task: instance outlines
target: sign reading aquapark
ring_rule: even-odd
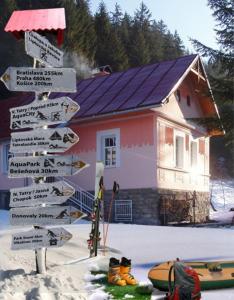
[[[71,206],[49,206],[45,207],[26,207],[14,208],[10,209],[10,224],[13,225],[50,225],[65,224],[69,224],[76,219],[78,219],[86,216],[85,214],[79,211],[72,210]]]
[[[39,156],[35,157],[31,156],[25,157],[14,157],[10,158],[9,163],[8,177],[13,178],[36,177],[44,176],[42,177],[55,176],[70,176],[79,172],[85,168],[89,166],[89,165],[79,159],[78,156],[72,155],[66,156]]]
[[[59,182],[50,183],[34,184],[30,186],[26,187],[16,188],[10,190],[10,207],[32,206],[36,206],[42,204],[62,204],[68,199],[75,193],[75,189],[64,181],[57,181]]]
[[[68,97],[60,97],[62,98],[51,99],[47,101],[34,100],[31,104],[10,109],[11,117],[11,122],[10,129],[32,128],[40,126],[45,126],[58,124],[66,122],[70,120],[80,109],[79,105]]]
[[[16,133],[12,133],[11,136],[10,152],[15,153],[30,153],[38,151],[57,152],[63,152],[67,150],[79,141],[78,137],[70,128],[66,128],[46,129],[46,130],[42,128],[29,131]]]
[[[4,74],[2,75],[1,79],[7,88],[11,91],[21,91],[44,92],[76,92],[76,73],[74,69],[70,68],[40,68],[18,67],[8,67]]]
[[[17,233],[13,234],[12,237],[11,249],[13,250],[28,249],[39,249],[43,247],[49,248],[54,247],[60,247],[62,246],[68,241],[72,238],[72,234],[68,232],[68,231],[61,227],[57,227],[59,228],[44,228]]]
[[[33,31],[29,31],[25,32],[25,49],[27,54],[36,59],[47,66],[56,67],[62,67],[63,65],[63,52],[54,46],[44,37],[37,33]]]

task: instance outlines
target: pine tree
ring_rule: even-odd
[[[233,90],[234,68],[234,57],[233,53],[234,45],[234,29],[233,24],[234,8],[232,0],[208,0],[208,5],[213,11],[213,15],[217,23],[215,30],[218,44],[220,48],[217,50],[202,44],[196,40],[192,40],[195,47],[202,55],[209,58],[208,63],[208,74],[214,95],[219,108],[222,123],[226,132],[224,139],[224,143],[222,138],[217,139],[213,139],[213,147],[217,147],[218,143],[226,144],[226,149],[222,147],[222,153],[227,153],[229,166],[234,166],[234,123]],[[230,171],[234,174],[234,168],[232,167]],[[216,154],[221,156],[221,153]]]

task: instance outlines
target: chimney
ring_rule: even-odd
[[[110,66],[108,65],[104,65],[106,66],[102,66],[97,68],[93,70],[93,76],[91,77],[98,77],[110,75],[112,72],[112,70]]]

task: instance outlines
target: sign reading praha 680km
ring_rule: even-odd
[[[26,53],[32,57],[35,58],[46,65],[53,67],[62,67],[63,65],[63,52],[54,46],[44,37],[37,33],[32,31],[25,32],[25,45]]]
[[[30,153],[39,151],[56,152],[64,152],[67,150],[79,141],[78,136],[69,128],[45,129],[42,128],[24,132],[12,133],[11,136],[10,152],[15,153]]]
[[[12,239],[11,248],[12,250],[27,249],[39,249],[43,247],[49,248],[50,247],[59,247],[63,246],[66,242],[72,238],[72,234],[68,232],[68,231],[61,227],[57,228],[40,229],[27,231],[13,234]]]
[[[16,188],[10,190],[10,207],[35,206],[45,203],[46,204],[62,204],[68,199],[75,193],[75,189],[64,181],[59,181],[52,183],[34,184],[30,186],[26,187]]]
[[[10,109],[11,117],[11,124],[10,128],[16,130],[14,129],[27,128],[32,128],[40,126],[45,126],[63,123],[69,121],[80,109],[79,105],[68,97],[60,97],[62,98],[50,99],[48,101],[44,101],[36,100],[28,105],[17,107]]]
[[[10,209],[10,225],[47,225],[68,224],[72,223],[76,219],[82,218],[86,215],[79,211],[74,211],[72,207],[68,206],[48,206],[46,207],[32,207],[14,208]]]
[[[1,79],[4,83],[8,90],[13,91],[21,91],[44,92],[76,92],[76,73],[74,69],[70,68],[38,68],[16,67],[9,67],[2,76]]]
[[[78,156],[72,155],[66,156],[40,156],[34,157],[30,156],[26,157],[14,157],[10,158],[9,162],[9,166],[8,175],[10,178],[37,177],[44,176],[42,177],[59,176],[70,176],[79,172],[85,168],[90,166],[84,162],[79,160]]]

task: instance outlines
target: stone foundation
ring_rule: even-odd
[[[132,200],[132,223],[136,224],[157,225],[167,225],[175,223],[199,223],[207,221],[209,216],[209,192],[199,192],[175,190],[153,189],[147,188],[149,189],[138,189],[120,190],[116,198],[118,200]],[[104,196],[104,201],[105,221],[108,220],[109,211],[112,195],[112,191],[105,191]],[[114,201],[113,203],[110,221],[115,222],[114,212],[115,212]]]
[[[9,190],[0,190],[0,209],[9,209],[10,195],[10,194]]]

